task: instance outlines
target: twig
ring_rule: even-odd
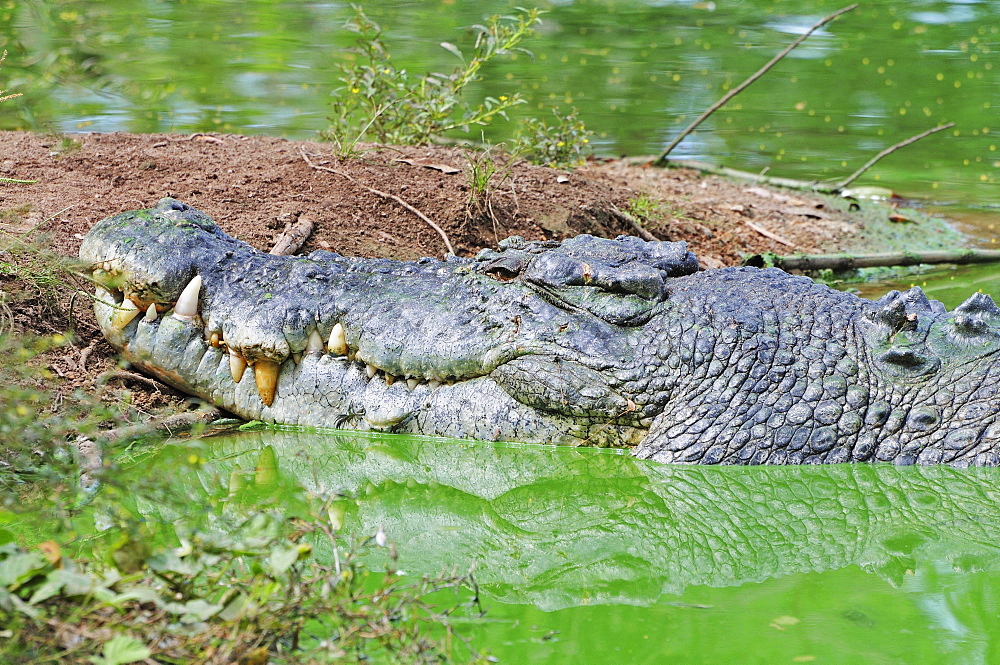
[[[677,136],[666,148],[657,160],[657,165],[662,165],[672,150],[689,134],[714,112],[723,106],[731,99],[762,76],[816,30],[841,15],[859,6],[855,3],[834,12],[816,23],[756,72],[735,88],[731,90],[711,106]]]
[[[300,216],[296,222],[287,224],[285,228],[275,242],[274,246],[269,253],[272,255],[285,256],[291,255],[298,251],[312,233],[315,225],[312,220],[304,216]]]
[[[762,173],[753,173],[727,167],[722,167],[696,160],[668,158],[658,165],[664,167],[686,168],[709,174],[729,177],[755,183],[806,191],[833,192],[833,187],[819,185],[815,180],[807,181],[766,175]],[[625,159],[626,163],[642,165],[650,163],[651,157],[636,157]]]
[[[207,424],[219,419],[223,416],[222,411],[214,406],[193,411],[176,414],[136,424],[113,429],[99,434],[99,438],[110,444],[143,436],[154,433],[165,433],[171,436],[182,431],[186,431],[200,424]]]
[[[0,177],[0,182],[4,183],[21,184],[34,184],[38,183],[38,180],[31,180],[17,179],[4,177]]]
[[[948,123],[929,129],[905,140],[895,144],[883,150],[852,174],[834,186],[833,189],[838,190],[845,188],[880,160],[895,151],[935,133],[948,129],[954,126],[955,122],[948,122]]]
[[[744,223],[750,228],[756,232],[779,243],[789,247],[796,248],[794,244],[780,236],[761,227],[745,219]]]
[[[758,254],[744,258],[743,265],[760,267],[770,265],[787,270],[815,270],[824,269],[843,270],[872,267],[897,266],[906,266],[924,264],[959,264],[1000,263],[1000,250],[961,249],[952,251],[900,252],[853,255],[838,254],[818,255],[780,256],[766,257]]]
[[[101,339],[100,337],[95,337],[86,348],[80,351],[80,358],[78,364],[79,369],[81,372],[86,370],[86,364],[90,356],[93,352],[97,344]]]
[[[660,239],[642,226],[633,216],[626,213],[612,204],[608,209],[611,215],[620,221],[624,222],[629,225],[638,236],[647,241],[656,242]]]
[[[162,384],[154,380],[139,374],[119,369],[106,371],[97,377],[96,384],[100,389],[112,380],[135,381],[160,392],[162,388]]]
[[[210,407],[155,419],[142,423],[117,428],[96,434],[93,438],[79,436],[76,441],[78,465],[80,469],[80,485],[85,491],[94,492],[99,486],[98,472],[104,467],[104,451],[106,446],[156,433],[166,433],[171,436],[182,431],[190,430],[200,424],[207,424],[219,419],[224,415],[218,408]]]
[[[381,191],[359,182],[349,175],[331,168],[315,164],[311,161],[303,148],[300,148],[300,153],[306,163],[314,169],[326,171],[345,178],[351,182],[360,186],[381,197],[393,200],[417,216],[437,232],[442,239],[449,253],[456,254],[455,250],[443,229],[414,207],[396,195]]]

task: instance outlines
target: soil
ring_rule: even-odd
[[[348,158],[340,158],[331,144],[234,135],[138,135],[121,133],[52,136],[0,131],[0,177],[38,181],[33,184],[0,183],[0,333],[7,327],[20,334],[51,334],[72,328],[69,344],[42,357],[63,391],[122,381],[131,392],[121,418],[131,420],[162,407],[176,408],[176,392],[116,369],[116,355],[100,335],[88,305],[64,280],[40,278],[46,254],[75,258],[82,236],[100,219],[127,210],[152,207],[160,197],[173,196],[208,213],[226,232],[266,252],[286,225],[305,215],[316,228],[300,252],[324,248],[346,255],[408,259],[445,254],[441,235],[411,210],[417,210],[440,227],[460,255],[471,255],[511,234],[531,239],[560,239],[582,233],[611,237],[636,233],[635,220],[660,240],[686,240],[705,268],[738,264],[743,254],[832,251],[856,243],[864,232],[865,218],[840,200],[731,181],[685,169],[662,169],[628,160],[595,160],[576,170],[551,169],[495,155],[496,172],[487,191],[475,197],[470,189],[469,164],[477,155],[462,148],[365,146]],[[31,251],[15,239],[32,242]]]

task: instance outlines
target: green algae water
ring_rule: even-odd
[[[485,618],[462,620],[457,627],[502,663],[996,663],[1000,655],[1000,470],[847,465],[804,467],[691,467],[659,465],[607,451],[368,434],[265,431],[205,439],[190,445],[166,446],[133,466],[124,478],[171,472],[173,491],[207,512],[223,509],[234,485],[265,484],[271,489],[260,501],[294,504],[303,491],[342,494],[343,533],[364,538],[384,529],[407,576],[474,567],[486,613]],[[135,500],[133,508],[155,523],[170,524],[176,516],[169,502]],[[332,558],[329,542],[314,542],[314,556]]]

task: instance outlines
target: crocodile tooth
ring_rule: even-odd
[[[281,365],[275,361],[267,359],[258,359],[254,364],[255,381],[260,395],[261,401],[267,406],[271,406],[275,397],[276,387]]]
[[[111,327],[117,330],[123,330],[141,311],[130,299],[126,299],[111,313],[110,323]]]
[[[221,337],[220,333],[216,331],[211,333],[209,340],[210,345],[214,348],[218,348],[221,344]]]
[[[411,391],[415,389],[419,384],[418,379],[414,378],[410,378],[406,380],[406,382],[408,387]]]
[[[292,352],[291,355],[293,361],[296,366],[300,364],[302,357],[303,354],[298,352]]]
[[[385,373],[385,380],[386,386],[392,386],[396,379],[395,376],[388,373]]]
[[[157,319],[158,314],[155,303],[151,303],[147,309],[144,316],[144,320],[151,323]]]
[[[322,339],[318,332],[314,328],[309,334],[305,351],[306,354],[322,353],[324,351],[324,347]]]
[[[440,380],[435,379],[431,379],[428,383],[429,388],[432,390],[438,388],[441,384]]]
[[[366,364],[365,366],[366,370],[367,378],[371,379],[375,376],[378,370],[375,366]]]
[[[229,349],[229,365],[232,378],[234,382],[238,384],[240,382],[247,367],[247,363],[245,359],[231,348]]]
[[[202,279],[200,275],[196,275],[183,290],[174,308],[173,316],[178,319],[185,321],[192,321],[198,316],[198,299],[202,283]]]
[[[340,322],[334,325],[329,337],[328,348],[329,352],[335,355],[340,356],[348,355],[349,350],[347,345],[344,327]]]

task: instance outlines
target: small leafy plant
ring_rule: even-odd
[[[466,217],[470,220],[479,220],[488,219],[493,226],[494,234],[498,235],[499,216],[495,207],[495,195],[498,187],[510,179],[514,163],[518,157],[516,154],[507,154],[502,152],[502,144],[496,146],[487,144],[483,150],[468,149],[466,153],[467,163],[466,173],[467,177],[468,196],[466,202]]]
[[[354,5],[354,16],[345,27],[358,35],[357,61],[341,66],[343,87],[335,91],[330,127],[322,135],[339,143],[342,152],[349,153],[364,135],[383,143],[410,145],[425,145],[449,131],[460,128],[466,131],[473,125],[489,125],[496,116],[507,117],[506,111],[524,102],[520,94],[488,96],[478,105],[471,104],[462,97],[470,84],[480,79],[483,66],[500,56],[518,53],[531,54],[518,46],[540,21],[541,9],[520,9],[514,16],[491,16],[485,22],[471,27],[477,36],[468,58],[455,44],[444,42],[440,45],[462,61],[450,74],[438,73],[416,75],[394,66],[388,48],[382,40],[380,26],[369,18],[360,6]]]
[[[646,193],[641,193],[627,202],[625,211],[641,222],[645,223],[658,221],[668,215],[663,201]]]
[[[532,118],[525,120],[518,130],[516,138],[516,152],[523,154],[534,163],[557,168],[577,167],[584,163],[588,145],[593,134],[578,117],[578,111],[575,107],[568,114],[561,114],[557,108],[551,108],[555,120],[550,123],[544,119]]]
[[[59,320],[69,316],[60,310],[60,301],[78,294],[85,298],[92,298],[83,266],[80,261],[57,253],[47,246],[45,236],[40,232],[40,228],[57,217],[64,210],[16,233],[0,229],[0,279],[18,282],[19,286],[2,298],[8,307],[16,300],[33,301],[47,314],[51,314],[53,319]],[[0,220],[19,225],[30,209],[27,205],[19,208],[0,210]],[[63,328],[54,326],[50,320],[38,320],[34,332],[66,332]],[[11,313],[0,308],[0,333],[13,329],[13,317],[3,316]],[[66,322],[71,329],[73,324],[71,320]]]

